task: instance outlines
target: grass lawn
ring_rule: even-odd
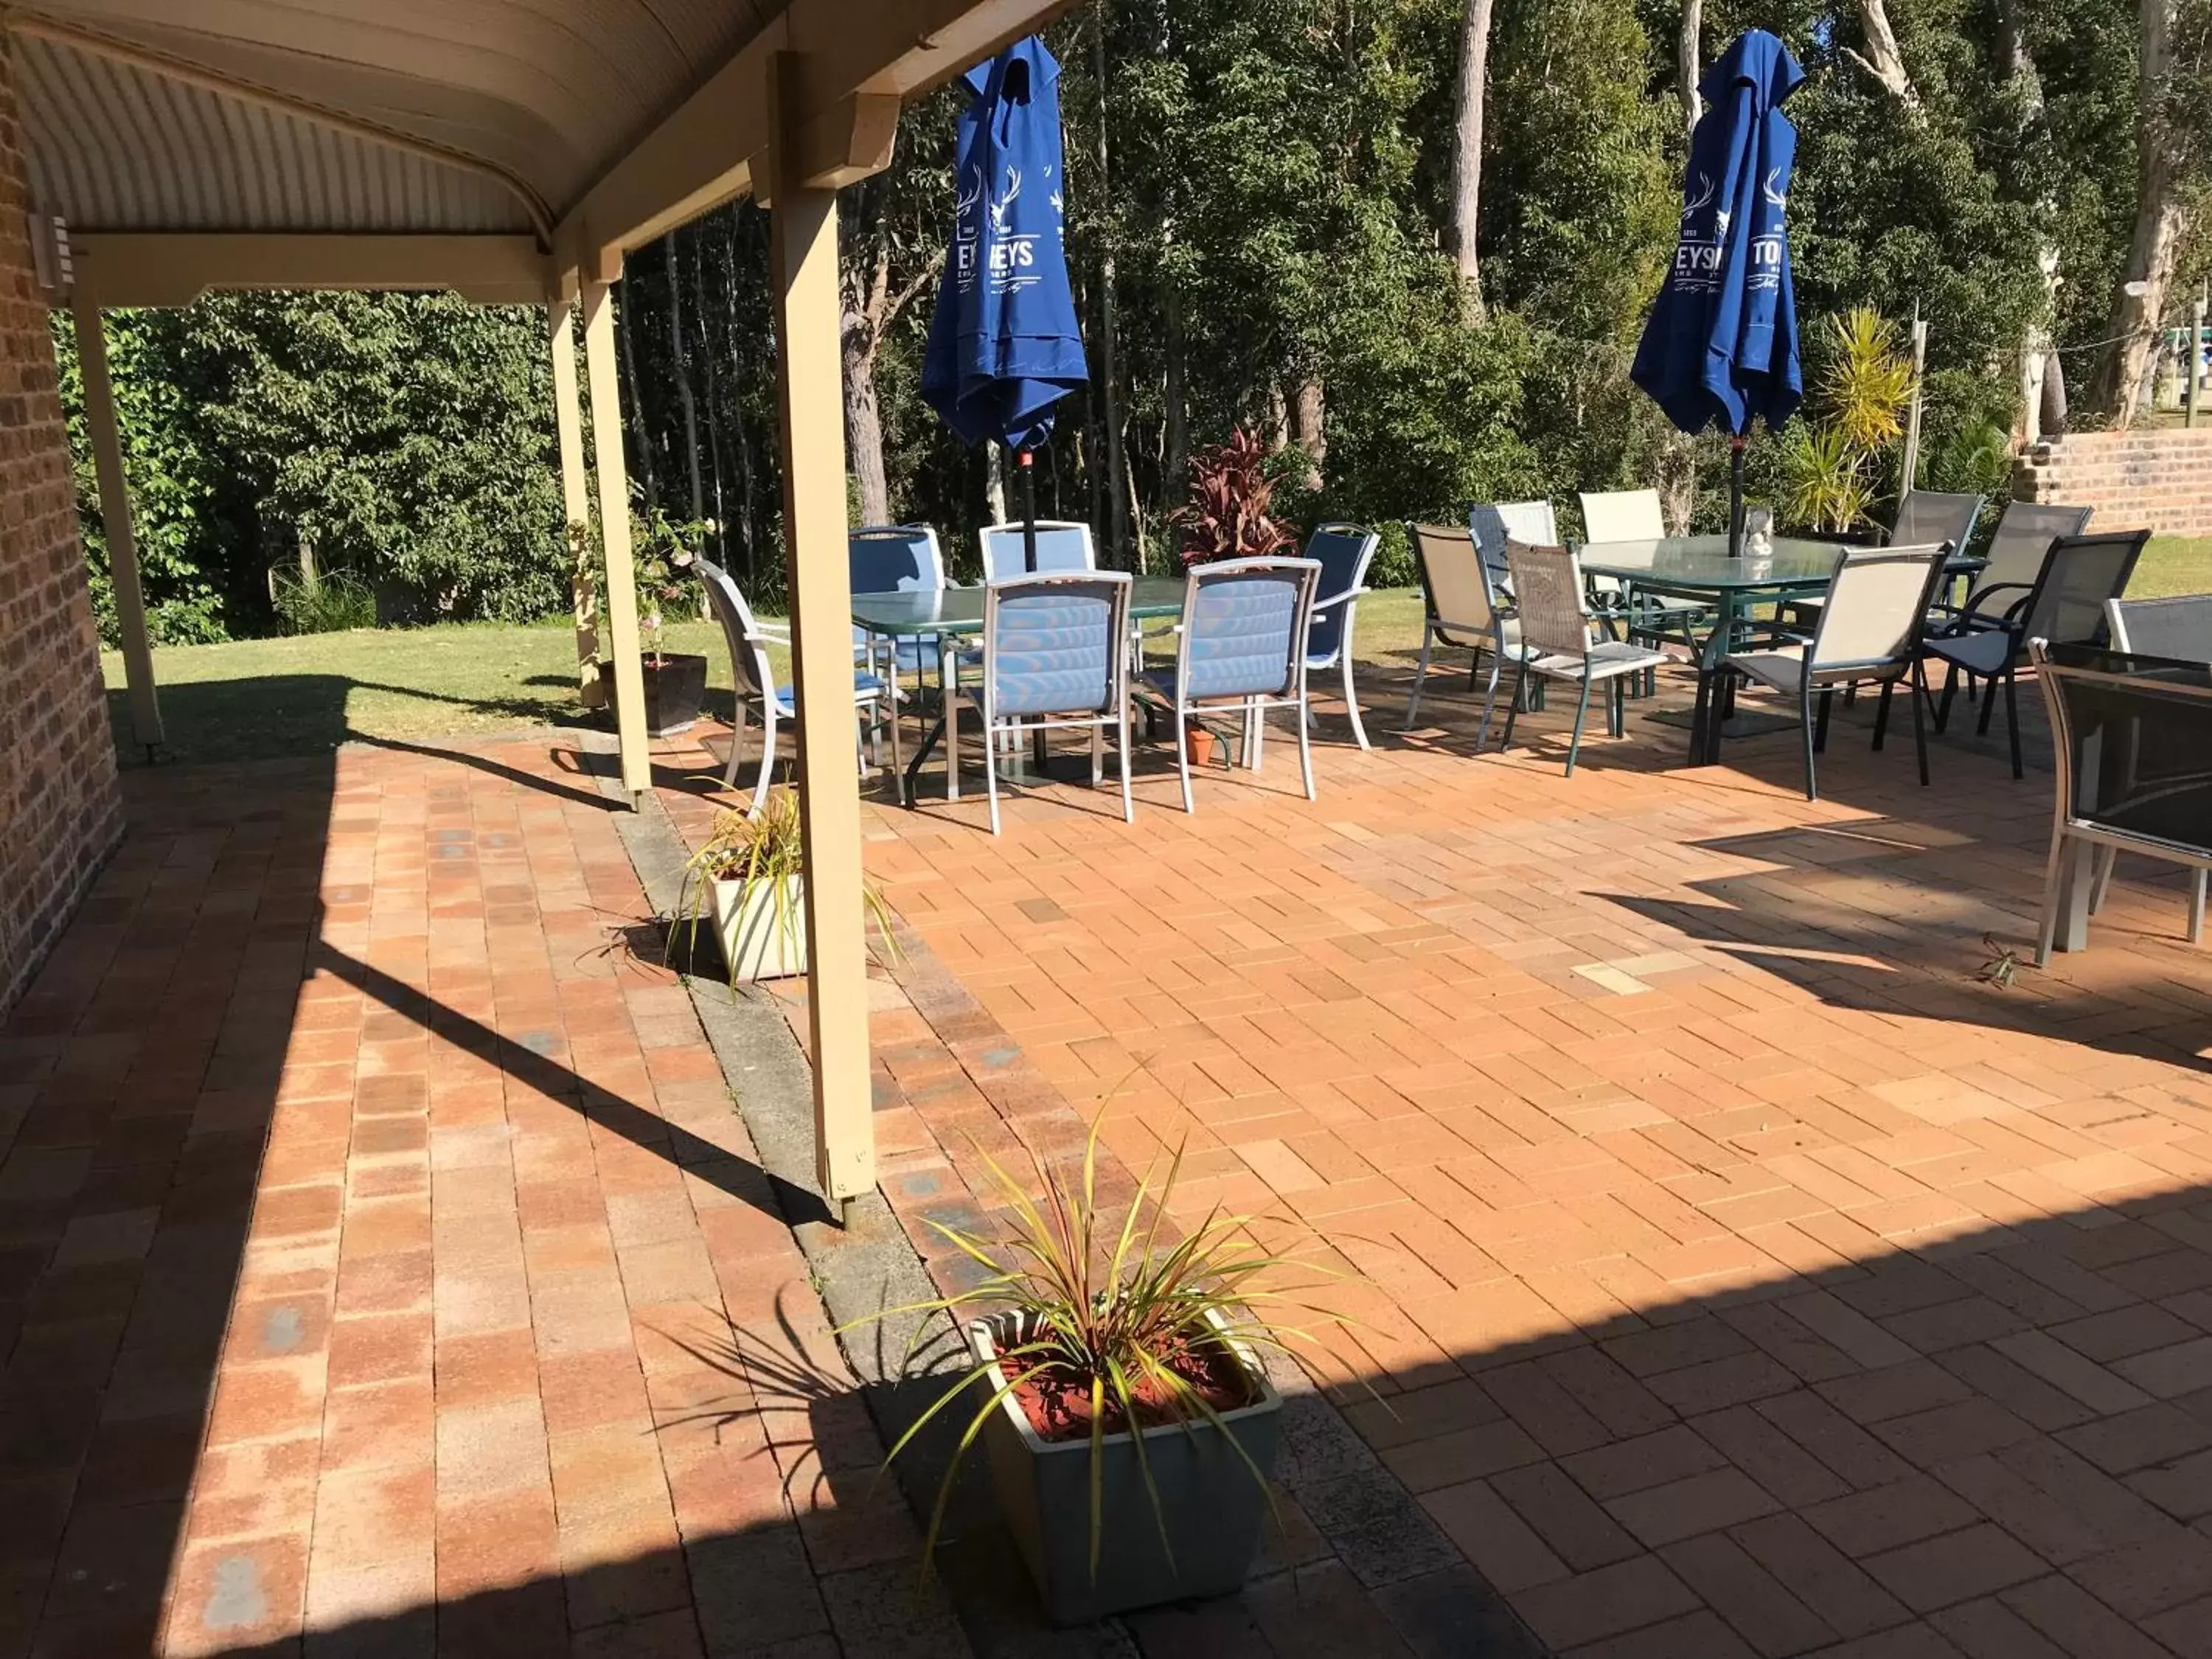
[[[573,629],[558,623],[538,625],[471,624],[293,637],[157,649],[154,656],[171,755],[178,760],[234,760],[323,752],[351,738],[415,743],[520,726],[569,725],[605,719],[582,710],[575,698]],[[1362,660],[1402,659],[1419,647],[1421,601],[1415,589],[1374,593],[1361,603],[1357,646]],[[2154,540],[2130,587],[2137,596],[2212,591],[2212,540]],[[720,630],[708,623],[686,623],[668,629],[670,648],[709,656],[710,707],[728,712],[730,678]],[[120,746],[130,758],[120,655],[105,652],[102,661]]]

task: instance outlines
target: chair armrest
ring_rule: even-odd
[[[1374,591],[1367,587],[1363,586],[1349,589],[1314,601],[1314,610],[1317,613],[1342,602],[1355,600],[1358,597]]]
[[[745,636],[749,643],[769,642],[787,645],[791,642],[788,629],[777,629],[764,624],[757,624],[754,632]]]

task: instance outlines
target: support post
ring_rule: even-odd
[[[151,754],[165,740],[152,662],[129,493],[124,470],[101,313],[88,269],[81,268],[71,294],[88,433],[93,446],[102,523],[106,543],[134,738]]]
[[[2192,306],[2190,337],[2184,355],[2185,426],[2192,428],[2197,425],[2203,363],[2203,337],[2208,309],[2206,292],[2202,288]]]
[[[557,442],[564,519],[564,538],[572,562],[572,592],[580,700],[586,709],[604,707],[605,691],[598,668],[599,598],[589,540],[589,485],[584,463],[580,410],[575,359],[574,301],[561,294],[548,305]]]
[[[800,716],[798,765],[805,876],[803,903],[809,944],[809,1019],[815,1092],[817,1180],[833,1205],[868,1193],[875,1182],[860,799],[855,747],[836,196],[833,189],[807,187],[798,168],[799,124],[793,116],[800,59],[778,52],[768,63],[772,216],[770,277],[775,307],[787,555],[796,700]]]
[[[608,281],[586,279],[581,289],[602,538],[605,552],[605,612],[611,637],[622,779],[635,808],[641,808],[651,783],[635,589],[611,291]]]

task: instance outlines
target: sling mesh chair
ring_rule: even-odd
[[[1270,708],[1290,708],[1295,713],[1303,778],[1307,799],[1316,799],[1307,710],[1309,633],[1322,567],[1316,559],[1259,556],[1200,564],[1190,568],[1174,666],[1147,671],[1138,690],[1173,714],[1184,811],[1195,811],[1186,736],[1188,722],[1203,713],[1243,714],[1253,734]],[[1260,759],[1255,741],[1246,750],[1255,767]]]
[[[1834,690],[1874,681],[1882,686],[1872,743],[1876,751],[1883,748],[1893,690],[1899,681],[1907,681],[1921,783],[1929,783],[1920,647],[1929,608],[1949,552],[1948,543],[1929,546],[1848,550],[1841,555],[1811,640],[1800,649],[1735,653],[1725,659],[1722,669],[1796,700],[1801,724],[1807,798],[1818,800],[1816,755],[1824,750]],[[1717,758],[1719,736],[1716,724],[1712,751]]]
[[[736,700],[730,756],[722,777],[725,788],[736,787],[749,714],[757,713],[762,727],[761,758],[750,814],[757,816],[765,804],[776,757],[779,724],[794,724],[799,716],[793,688],[776,686],[765,649],[769,642],[789,644],[787,633],[759,625],[740,591],[725,571],[702,558],[698,566],[711,606],[721,627],[732,661]],[[863,669],[854,672],[854,709],[874,726],[886,691],[884,681]]]
[[[1974,578],[1965,602],[1954,607],[1938,607],[1948,616],[1953,630],[2001,625],[2007,611],[2027,595],[2038,580],[2053,541],[2084,534],[2094,508],[2014,501],[2005,506],[1985,553],[1986,564]]]
[[[2212,594],[2131,600],[2115,599],[2107,602],[2108,625],[2113,650],[2192,664],[2212,665]],[[2208,871],[2197,868],[2191,882],[2189,937],[2192,943],[2202,943],[2208,900]],[[2118,849],[2109,845],[2101,848],[2089,904],[2093,915],[2101,909],[2113,872]]]
[[[1098,567],[1091,527],[1085,523],[1039,520],[1036,525],[1036,574],[1094,571]],[[1017,523],[987,526],[978,532],[986,582],[994,582],[1028,574],[1024,525]]]
[[[1960,677],[1963,673],[1985,680],[1977,735],[1986,735],[2000,684],[2004,693],[2013,773],[2016,780],[2024,775],[2016,695],[2016,673],[2030,639],[2053,644],[2103,644],[2106,637],[2106,602],[2124,592],[2150,532],[2147,530],[2063,537],[2053,541],[2027,593],[1988,621],[1961,620],[1948,631],[1926,638],[1923,650],[1948,669],[1936,722],[1938,732],[1946,730]]]
[[[1968,549],[1985,501],[1982,495],[1907,490],[1883,544],[1901,549],[1944,544],[1948,551],[1963,551]],[[1793,620],[1805,626],[1812,626],[1826,601],[1825,594],[1792,599],[1787,608]]]
[[[1517,623],[1499,599],[1497,582],[1473,530],[1410,523],[1407,526],[1425,598],[1422,641],[1403,729],[1413,727],[1435,646],[1472,651],[1471,690],[1486,653],[1490,657],[1490,684],[1493,692],[1506,660],[1520,661],[1522,652]]]
[[[1133,578],[1119,572],[1059,572],[1014,577],[990,583],[986,589],[981,684],[955,692],[955,703],[975,707],[981,713],[992,834],[1000,833],[996,738],[1016,730],[1088,729],[1091,738],[1092,784],[1102,780],[1104,732],[1111,726],[1117,734],[1124,821],[1133,818],[1129,769],[1127,622]],[[948,763],[957,787],[959,760],[957,707],[947,719]]]
[[[1509,540],[1517,540],[1533,545],[1561,545],[1555,508],[1547,499],[1510,502],[1472,504],[1468,511],[1468,529],[1484,560],[1497,577],[1502,580],[1507,572],[1505,549]]]
[[[856,596],[912,592],[941,592],[948,585],[942,553],[935,530],[925,525],[861,526],[848,532],[848,569],[852,592]],[[886,684],[884,712],[890,732],[892,769],[900,767],[899,708],[902,677],[942,672],[941,640],[909,635],[879,639],[856,626],[854,630],[854,659]]]
[[[2203,881],[2212,865],[2212,666],[2074,645],[2046,646],[2038,638],[2027,647],[2051,714],[2057,762],[2057,795],[2036,963],[2046,963],[2063,921],[2069,949],[2082,942],[2096,894],[2093,867],[2100,854],[2125,851],[2180,865],[2197,872],[2189,937],[2202,942]]]
[[[1369,591],[1364,585],[1368,570],[1379,544],[1379,534],[1364,526],[1340,522],[1321,525],[1308,540],[1304,556],[1321,564],[1320,586],[1330,591],[1315,600],[1307,645],[1309,673],[1324,673],[1340,669],[1344,696],[1355,739],[1363,751],[1371,747],[1364,728],[1354,683],[1353,629],[1358,598]]]
[[[1608,732],[1618,738],[1626,730],[1621,679],[1653,669],[1666,660],[1662,653],[1631,641],[1593,638],[1596,618],[1590,610],[1577,556],[1567,548],[1536,546],[1513,541],[1507,547],[1522,651],[1516,666],[1521,686],[1532,675],[1580,682],[1581,690],[1566,764],[1566,776],[1573,775],[1594,684],[1607,681]],[[1493,678],[1476,745],[1478,754],[1486,743],[1497,699],[1498,682]],[[1518,684],[1499,747],[1510,748],[1521,698]]]
[[[1711,617],[1710,609],[1703,603],[1668,599],[1612,576],[1592,579],[1600,616],[1632,641],[1680,643],[1694,655],[1698,648],[1695,631]],[[1587,544],[1661,540],[1667,533],[1657,490],[1644,489],[1578,493]],[[1642,677],[1642,689],[1648,693],[1656,689],[1655,671]]]

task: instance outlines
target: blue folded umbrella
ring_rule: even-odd
[[[1796,145],[1796,130],[1780,106],[1806,76],[1782,41],[1764,30],[1751,30],[1733,42],[1699,84],[1707,107],[1692,134],[1677,252],[1636,353],[1631,376],[1683,431],[1694,434],[1714,425],[1741,437],[1760,417],[1771,430],[1785,422],[1802,400],[1802,383],[1784,217]]]
[[[960,120],[956,154],[957,222],[927,343],[921,390],[957,435],[971,445],[994,439],[1018,451],[1036,448],[1049,438],[1057,401],[1088,382],[1087,368],[1066,266],[1064,240],[1064,177],[1057,63],[1039,40],[1030,36],[965,76],[974,97]]]

